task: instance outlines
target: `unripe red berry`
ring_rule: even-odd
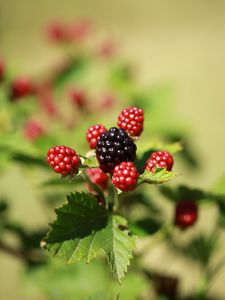
[[[30,79],[26,77],[19,77],[13,81],[11,85],[11,89],[10,94],[11,92],[11,98],[13,99],[17,99],[31,95],[33,91],[33,85]]]
[[[86,138],[89,144],[90,149],[95,149],[98,141],[102,133],[108,132],[107,131],[107,130],[103,125],[99,124],[89,127],[86,133]]]
[[[87,170],[87,174],[91,181],[92,182],[98,186],[103,190],[105,190],[107,186],[108,180],[109,179],[108,175],[103,172],[100,168],[91,168]]]
[[[110,93],[108,94],[103,95],[101,101],[100,100],[99,110],[109,110],[113,108],[113,106],[115,106],[116,101],[115,97],[111,94]]]
[[[97,54],[101,57],[107,59],[111,58],[115,55],[116,51],[116,46],[113,40],[111,39],[108,39],[104,40],[100,45],[98,50],[97,48]]]
[[[84,109],[87,105],[87,99],[85,93],[82,89],[75,88],[71,90],[69,94],[70,99],[72,104],[80,109]]]
[[[29,120],[25,125],[24,130],[24,134],[27,139],[31,141],[33,141],[40,137],[40,136],[44,134],[45,131],[43,126],[40,122],[33,120]]]
[[[144,116],[144,112],[143,110],[136,107],[128,107],[130,108],[123,109],[118,118],[118,126],[123,129],[130,135],[136,137],[140,136],[143,130]]]
[[[69,147],[63,146],[57,146],[50,149],[49,150],[47,154],[47,160],[49,165],[53,168],[56,173],[59,173],[63,175],[68,175],[74,173],[78,171],[79,163],[79,158],[75,150],[74,150]]]
[[[4,77],[5,69],[4,61],[0,58],[0,83],[2,81]]]
[[[68,28],[70,39],[72,41],[78,43],[86,39],[90,33],[92,28],[92,23],[88,20],[79,20],[69,25]]]
[[[177,203],[175,213],[175,218],[174,223],[179,227],[184,229],[192,225],[197,221],[198,215],[198,208],[196,203],[192,200],[184,200]]]
[[[138,180],[139,174],[136,168],[132,162],[122,162],[122,163],[118,165],[114,168],[112,180],[113,183],[116,187],[117,188],[123,191],[131,191],[135,189]]]
[[[148,170],[153,173],[156,167],[159,168],[166,168],[167,171],[171,171],[173,166],[174,161],[172,156],[169,152],[163,151],[156,151],[158,152],[153,152],[150,157],[147,161],[145,167],[146,170]]]
[[[47,29],[47,34],[50,40],[54,42],[67,42],[69,39],[69,34],[70,36],[67,26],[64,24],[59,22],[55,22],[55,23],[50,24]]]
[[[53,89],[50,83],[46,82],[44,82],[35,87],[35,93],[39,102],[41,110],[51,117],[59,117],[59,111],[55,101],[53,93]]]

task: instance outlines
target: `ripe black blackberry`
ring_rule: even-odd
[[[112,127],[106,132],[101,135],[98,141],[96,149],[96,155],[99,162],[100,167],[104,173],[108,173],[106,172],[112,173],[116,165],[120,164],[122,162],[128,162],[126,161],[134,162],[136,155],[136,146],[133,141],[124,130],[120,128]]]

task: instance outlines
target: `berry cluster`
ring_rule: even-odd
[[[118,118],[118,124],[119,128],[115,127],[110,128],[108,131],[103,125],[99,124],[92,126],[86,131],[86,138],[89,144],[89,149],[96,149],[96,157],[99,164],[99,168],[91,168],[87,169],[86,174],[89,178],[89,180],[103,190],[106,189],[109,177],[106,173],[109,173],[112,177],[112,182],[115,187],[122,191],[131,191],[135,189],[138,183],[139,173],[133,162],[135,161],[137,148],[131,136],[136,137],[140,135],[143,129],[144,115],[143,110],[136,107],[129,107],[129,108],[122,110]],[[77,172],[79,164],[79,159],[75,151],[68,147],[63,146],[59,146],[49,150],[47,158],[49,165],[57,172],[66,175]],[[146,163],[145,169],[153,173],[154,173],[156,167],[160,168],[164,168],[169,171],[172,169],[173,163],[173,158],[167,151],[159,151],[152,153]]]
[[[63,175],[68,175],[78,171],[79,163],[79,158],[76,153],[77,152],[69,147],[63,146],[57,146],[50,149],[49,150],[47,154],[47,160],[49,165],[53,168],[56,173],[60,173]]]

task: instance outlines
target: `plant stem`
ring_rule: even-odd
[[[207,273],[204,273],[200,279],[199,283],[198,283],[196,292],[197,298],[197,299],[201,300],[199,299],[205,299],[206,294],[207,294],[209,282],[209,277]]]
[[[39,250],[37,251],[33,249],[28,251],[25,251],[21,249],[17,249],[10,246],[1,241],[0,242],[0,251],[1,251],[18,259],[26,263],[27,262],[40,263],[44,262],[44,257],[42,253]]]
[[[7,245],[1,241],[0,242],[0,251],[4,252],[10,255],[23,260],[26,260],[25,254],[21,251],[17,249],[10,247],[12,246]]]
[[[117,191],[115,187],[114,186],[113,192],[114,191],[113,197],[114,203],[114,207],[113,209],[116,213],[119,209],[119,201]]]

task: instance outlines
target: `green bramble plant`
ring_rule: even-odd
[[[134,141],[138,139],[143,131],[144,111],[136,107],[129,107],[121,112],[118,118],[118,127],[113,127],[108,130],[101,124],[91,126],[88,130],[86,136],[91,151],[84,156],[78,155],[76,151],[66,146],[57,146],[50,149],[47,155],[48,164],[58,173],[62,174],[64,179],[75,180],[81,176],[91,188],[92,192],[75,192],[68,195],[66,204],[56,210],[57,219],[52,224],[51,229],[42,243],[43,246],[55,256],[62,258],[68,263],[74,263],[83,259],[88,263],[100,253],[104,251],[114,277],[120,282],[126,271],[132,257],[132,252],[135,246],[135,236],[130,230],[128,221],[121,213],[123,202],[121,195],[128,191],[128,200],[131,193],[145,183],[156,184],[165,182],[177,176],[172,170],[173,162],[173,157],[166,151],[153,152],[147,161],[143,169],[138,170],[135,164],[137,147]]]
[[[133,67],[117,55],[117,46],[111,38],[98,39],[99,32],[93,24],[85,19],[70,23],[55,22],[47,28],[47,39],[61,50],[63,59],[55,66],[32,76],[13,70],[8,62],[0,57],[0,174],[3,179],[16,169],[20,180],[26,183],[19,192],[25,200],[23,205],[20,196],[17,201],[29,212],[29,205],[37,204],[47,218],[43,225],[33,230],[24,222],[24,218],[20,221],[11,213],[16,199],[9,201],[8,194],[0,191],[0,251],[19,259],[22,263],[27,279],[33,287],[45,294],[48,299],[87,300],[133,300],[166,299],[199,300],[220,299],[211,287],[224,264],[224,258],[217,256],[222,247],[225,219],[225,182],[224,178],[214,187],[203,190],[176,183],[162,184],[178,176],[172,170],[175,153],[178,164],[186,162],[190,172],[198,172],[199,162],[192,150],[189,133],[183,119],[178,119],[173,112],[170,86],[163,84],[155,86],[140,87]],[[174,262],[174,256],[170,257],[170,252],[177,254],[195,266],[200,274],[191,269],[196,278],[194,287],[188,296],[178,292],[180,281],[190,279],[189,275],[183,274],[182,278],[176,273],[170,273],[170,267]],[[162,241],[169,251],[161,254],[165,261],[152,259],[152,250],[160,251]],[[212,225],[204,215],[206,209],[216,212]],[[111,120],[124,106],[116,122]],[[8,242],[8,235],[17,241],[14,245]],[[62,178],[49,171],[49,165],[56,173],[61,174]],[[209,233],[205,230],[205,220],[211,229]],[[186,169],[181,165],[181,173],[185,175]],[[52,222],[50,231],[46,228],[48,222]],[[107,261],[114,276],[108,272]],[[181,265],[182,272],[189,267]],[[54,216],[52,210],[59,205]],[[12,180],[8,184],[11,190]],[[32,195],[30,190],[26,186],[32,187]],[[87,142],[90,148],[87,153]],[[91,262],[88,266],[84,262]],[[45,158],[47,150],[47,163]]]

